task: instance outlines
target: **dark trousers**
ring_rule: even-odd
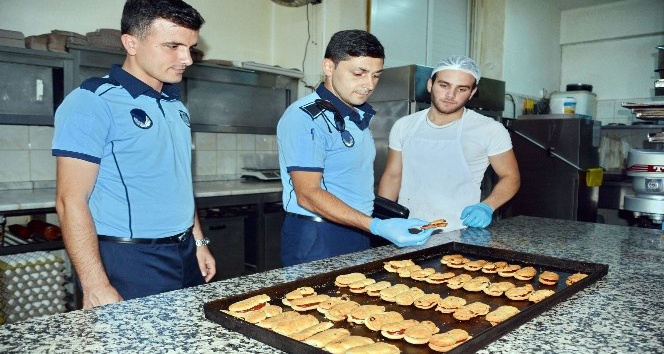
[[[286,216],[281,230],[281,253],[283,266],[287,266],[304,263],[368,249],[370,248],[370,240],[367,234],[357,229],[327,222],[319,222]]]
[[[195,241],[193,237],[189,237],[186,241],[180,243],[158,244],[153,245],[147,244],[128,244],[100,241],[99,245],[101,257],[107,274],[111,283],[125,300],[147,296],[203,284],[204,280],[197,262]]]

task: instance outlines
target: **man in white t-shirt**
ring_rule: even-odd
[[[479,114],[464,107],[475,93],[480,77],[478,64],[466,56],[453,55],[441,61],[434,70],[426,86],[431,95],[431,108],[403,117],[396,121],[390,132],[387,163],[378,188],[378,195],[400,203],[410,209],[410,216],[426,220],[444,219],[449,223],[444,232],[469,227],[485,228],[491,223],[493,212],[513,197],[520,186],[520,177],[509,134],[503,125],[491,118]],[[488,197],[480,202],[481,194],[480,185],[486,170],[490,164],[499,179]]]

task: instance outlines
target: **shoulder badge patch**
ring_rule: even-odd
[[[148,129],[152,127],[153,126],[153,122],[146,112],[140,109],[132,109],[130,112],[131,115],[134,123],[136,126],[142,129]]]
[[[321,115],[323,110],[314,102],[309,103],[299,107],[301,109],[309,115],[312,119],[316,119],[317,118]]]

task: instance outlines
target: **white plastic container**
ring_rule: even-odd
[[[591,118],[596,118],[597,104],[596,94],[588,91],[565,91],[563,92],[555,92],[551,94],[550,103],[550,110],[551,114],[570,114],[565,112],[565,104],[569,104],[572,99],[575,101],[574,112],[576,114],[589,116]]]

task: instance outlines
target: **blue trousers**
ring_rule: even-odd
[[[370,248],[370,239],[367,234],[357,229],[327,222],[317,222],[286,215],[281,232],[281,253],[283,266],[287,266],[304,263],[368,249]]]
[[[203,284],[205,282],[197,262],[195,241],[193,237],[189,237],[187,241],[180,243],[150,245],[146,244],[128,244],[100,241],[99,246],[101,257],[107,274],[111,283],[125,300],[147,296]]]

